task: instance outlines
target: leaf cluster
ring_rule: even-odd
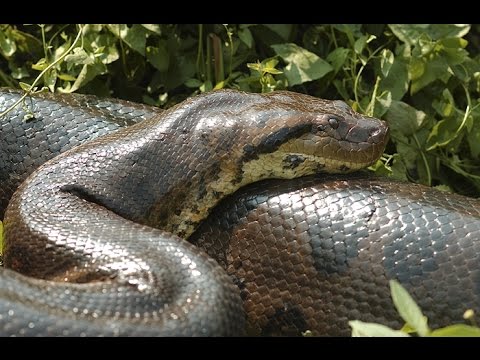
[[[423,315],[419,307],[404,287],[397,280],[390,280],[391,293],[394,304],[399,314],[406,323],[400,330],[395,330],[381,324],[373,323],[368,323],[357,320],[348,321],[352,331],[352,337],[408,337],[412,334],[422,337],[480,337],[480,328],[474,325],[469,325],[460,323],[433,330],[428,326],[428,321],[427,317]],[[464,315],[464,319],[470,319],[474,323],[473,318],[474,314],[472,310],[467,310]]]
[[[480,119],[479,94],[480,90],[479,25],[384,25],[218,24],[175,25],[171,24],[7,25],[0,25],[0,85],[28,89],[33,83],[35,91],[48,89],[53,92],[78,92],[117,97],[163,107],[168,107],[192,95],[214,89],[231,88],[259,92],[287,89],[329,99],[343,99],[359,112],[387,120],[391,129],[391,140],[382,159],[370,168],[377,173],[475,196],[480,195]]]

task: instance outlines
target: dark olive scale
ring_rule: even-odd
[[[190,239],[206,251],[154,226],[181,234],[191,232],[221,199],[245,179],[240,169],[292,141],[318,141],[314,151],[326,157],[337,157],[340,172],[357,163],[372,163],[381,155],[387,136],[387,127],[379,121],[359,115],[341,101],[329,101],[287,92],[260,95],[229,91],[219,91],[192,98],[160,114],[158,109],[116,100],[105,100],[79,95],[34,95],[26,101],[35,118],[24,122],[25,111],[19,107],[0,120],[0,197],[2,214],[15,189],[22,184],[9,203],[5,218],[5,268],[0,272],[0,335],[241,335],[245,328],[261,335],[294,334],[310,329],[314,334],[347,335],[349,318],[400,325],[389,298],[388,279],[398,278],[417,299],[433,325],[457,321],[466,306],[478,310],[480,281],[477,201],[424,188],[385,180],[341,176],[260,182],[225,200]],[[288,172],[303,166],[310,154],[290,153],[277,165]],[[0,111],[8,107],[21,95],[16,91],[0,91]],[[177,223],[187,207],[193,217]],[[330,165],[317,163],[318,172]],[[144,118],[139,124],[119,129]]]

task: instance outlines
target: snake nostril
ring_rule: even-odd
[[[372,128],[370,131],[370,136],[374,137],[380,134],[381,133],[381,129],[379,128]]]

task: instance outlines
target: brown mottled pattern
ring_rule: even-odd
[[[75,121],[90,117],[83,105],[74,105],[64,112],[62,102],[69,106],[69,98],[34,99],[40,115],[29,123],[22,122],[18,111],[1,119],[2,143],[0,147],[2,179],[19,180],[33,159],[47,159],[54,151],[62,153],[42,165],[23,182],[11,199],[5,214],[4,268],[0,274],[0,335],[238,335],[243,330],[244,316],[238,289],[221,267],[198,248],[175,235],[188,237],[221,199],[248,183],[271,177],[295,177],[316,171],[347,172],[374,162],[382,153],[389,130],[383,122],[356,114],[344,102],[323,100],[295,93],[281,92],[262,95],[224,90],[197,96],[141,122],[65,151],[63,145],[78,135],[81,142],[96,132]],[[102,127],[109,112],[100,112],[92,127]],[[55,127],[55,121],[59,122],[61,131]]]
[[[397,279],[406,287],[428,317],[430,326],[435,327],[463,322],[462,313],[469,308],[480,311],[480,200],[442,192],[424,186],[385,179],[353,174],[349,176],[308,177],[288,181],[270,180],[250,185],[222,202],[191,238],[192,242],[203,248],[224,267],[240,288],[251,333],[264,334],[299,335],[302,331],[310,330],[316,335],[346,336],[350,334],[348,319],[380,323],[399,329],[403,324],[391,302],[388,279]]]

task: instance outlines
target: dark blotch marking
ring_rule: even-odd
[[[245,281],[244,277],[243,279],[238,278],[236,275],[231,275],[231,278],[234,284],[238,287],[240,291],[240,295],[243,301],[245,301],[248,297],[248,292],[244,289],[246,289]]]
[[[349,167],[345,165],[341,165],[339,168],[340,171],[345,172],[351,171],[350,170],[350,168]]]
[[[312,127],[312,123],[306,123],[291,127],[285,127],[267,136],[256,146],[249,144],[245,145],[243,149],[244,150],[244,154],[241,160],[242,163],[252,160],[257,159],[259,154],[271,153],[273,152],[290,139],[298,137],[303,134],[310,132]]]
[[[289,169],[294,169],[296,168],[305,161],[305,158],[303,156],[299,155],[295,155],[291,154],[293,155],[287,155],[287,156],[283,161],[283,168],[286,169],[291,168]]]
[[[305,316],[297,306],[290,306],[289,304],[285,304],[283,308],[276,311],[274,315],[270,317],[268,323],[263,327],[261,335],[264,336],[301,336],[308,328]]]
[[[250,144],[246,144],[243,149],[244,153],[243,159],[253,160],[258,159],[258,154],[255,147],[254,146]]]
[[[206,186],[206,182],[204,176],[201,176],[200,181],[199,179],[199,184],[197,196],[197,200],[200,200],[205,197],[207,193]]]

